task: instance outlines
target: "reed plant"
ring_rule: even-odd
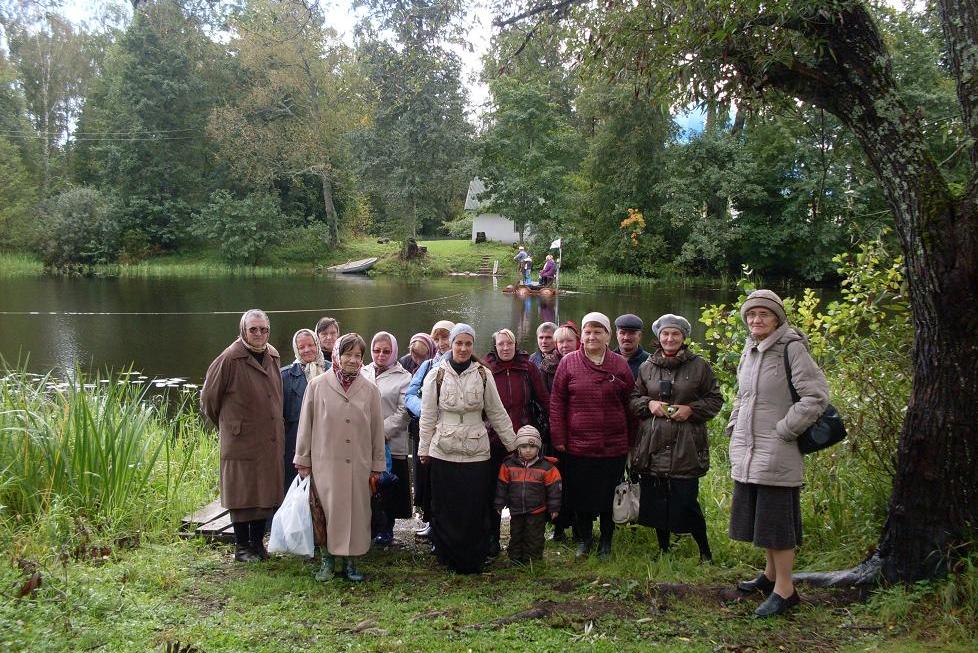
[[[15,252],[0,252],[0,278],[6,278],[39,276],[43,271],[43,264],[38,258],[30,254]]]
[[[0,530],[26,548],[62,543],[80,528],[120,537],[136,534],[151,535],[173,531],[181,516],[210,497],[216,478],[216,445],[206,433],[193,406],[181,405],[168,409],[164,400],[154,400],[121,377],[90,376],[77,371],[67,383],[49,376],[39,377],[20,370],[5,369],[0,391],[0,517]]]

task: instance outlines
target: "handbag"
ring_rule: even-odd
[[[815,422],[798,437],[797,444],[803,454],[813,453],[834,445],[847,437],[847,432],[843,422],[837,410],[832,404],[828,404],[823,412]],[[792,375],[788,355],[788,349],[787,344],[784,349],[784,363],[789,389],[793,402],[797,403],[801,399],[792,382]]]
[[[612,511],[613,521],[617,524],[621,524],[632,523],[636,521],[639,515],[640,501],[640,484],[631,482],[626,478],[615,488],[613,502]]]

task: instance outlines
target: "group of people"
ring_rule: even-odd
[[[690,533],[704,562],[712,559],[704,515],[698,500],[699,480],[711,467],[707,423],[721,411],[723,398],[709,363],[689,348],[691,323],[681,315],[666,314],[653,321],[649,351],[643,348],[644,321],[634,314],[621,315],[613,322],[601,312],[586,313],[579,323],[544,323],[536,330],[538,351],[524,353],[509,328],[496,331],[484,357],[476,356],[476,333],[470,325],[442,320],[410,339],[408,352],[399,359],[397,338],[383,330],[367,341],[354,332],[341,336],[337,320],[323,317],[314,330],[301,329],[291,338],[296,361],[281,368],[279,353],[268,343],[269,319],[256,308],[242,315],[238,338],[209,366],[201,395],[203,413],[219,428],[221,448],[221,496],[234,524],[236,561],[255,561],[266,557],[263,541],[266,520],[275,511],[295,474],[312,477],[310,500],[321,563],[316,578],[328,581],[340,569],[349,580],[363,580],[356,560],[372,546],[391,544],[394,520],[412,516],[412,501],[426,523],[417,535],[429,538],[439,563],[459,573],[478,573],[500,550],[500,515],[505,507],[511,514],[508,554],[515,565],[542,558],[547,524],[552,524],[554,540],[564,540],[571,526],[578,558],[611,555],[615,527],[611,509],[616,486],[628,475],[639,478],[641,493],[638,523],[654,529],[662,551],[668,550],[674,533]],[[740,591],[767,594],[756,612],[761,617],[784,613],[800,602],[792,581],[794,554],[802,539],[800,504],[803,459],[795,441],[822,413],[829,397],[825,377],[808,353],[805,337],[788,323],[780,297],[768,290],[757,290],[739,308],[749,332],[738,368],[738,389],[727,428],[733,486],[729,536],[765,549],[766,567],[758,577],[738,584]],[[384,490],[379,482],[385,477],[397,479]]]
[[[535,284],[532,281],[533,259],[526,250],[525,246],[520,245],[516,254],[513,258],[517,265],[517,269],[520,278],[523,285],[530,286]],[[545,258],[544,264],[540,270],[538,286],[549,286],[554,282],[557,272],[557,264],[553,256],[548,253]]]

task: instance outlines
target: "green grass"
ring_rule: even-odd
[[[451,272],[477,271],[484,256],[499,260],[501,266],[507,266],[513,255],[513,247],[494,243],[474,244],[467,240],[451,241],[419,241],[420,245],[428,247],[428,256],[408,263],[399,259],[400,244],[396,242],[380,244],[371,236],[345,240],[339,247],[328,249],[318,244],[315,240],[285,243],[273,248],[267,262],[259,266],[230,265],[223,261],[216,250],[204,250],[159,256],[137,263],[92,266],[89,272],[98,275],[139,278],[242,277],[312,274],[330,266],[354,260],[375,257],[381,259],[372,271],[372,275],[418,278],[446,275]],[[29,254],[0,254],[0,278],[16,276],[39,276],[45,272],[40,260]]]
[[[29,276],[38,276],[43,273],[43,266],[39,259],[31,254],[19,253],[0,252],[0,278],[7,278]]]

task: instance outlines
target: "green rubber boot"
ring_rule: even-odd
[[[320,547],[321,559],[321,564],[320,569],[316,572],[314,577],[317,581],[324,582],[334,579],[334,558],[325,547]]]
[[[346,557],[345,562],[345,574],[347,579],[353,582],[360,582],[364,580],[364,575],[357,570],[357,558],[353,557]]]

